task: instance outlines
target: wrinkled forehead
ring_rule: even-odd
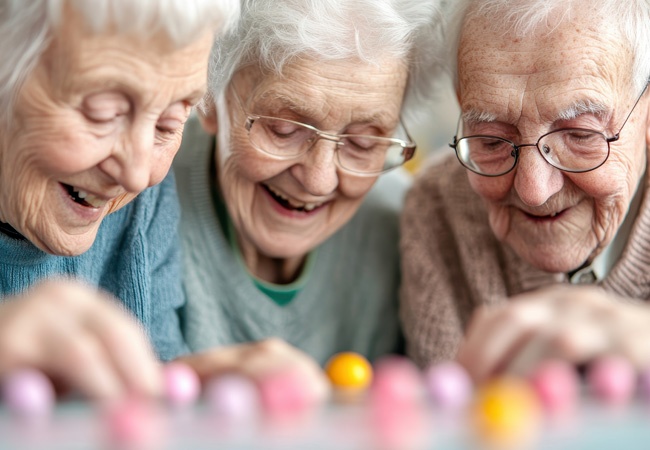
[[[353,60],[337,60],[325,61],[303,58],[286,64],[280,74],[251,66],[235,74],[229,85],[235,88],[247,107],[271,105],[279,109],[286,108],[310,118],[323,121],[328,116],[349,111],[356,121],[376,121],[394,123],[398,120],[408,76],[406,63],[398,58],[387,58],[376,64]]]
[[[606,25],[602,20],[586,16],[572,21],[562,20],[552,26],[540,26],[527,34],[516,33],[504,25],[503,29],[495,25],[494,18],[473,16],[465,22],[460,38],[457,57],[458,79],[457,94],[463,111],[474,110],[485,113],[502,113],[503,108],[513,111],[521,111],[525,101],[547,102],[562,109],[577,101],[598,104],[613,104],[621,97],[631,93],[633,55],[624,39],[614,30],[602,28]]]

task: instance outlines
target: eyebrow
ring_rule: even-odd
[[[605,117],[610,112],[610,108],[604,104],[596,101],[588,100],[583,100],[579,101],[576,101],[567,108],[558,113],[554,121],[561,120],[572,120],[584,114],[592,114],[598,117]]]
[[[474,125],[478,123],[493,122],[497,120],[496,114],[485,111],[480,111],[472,109],[461,114],[463,122],[469,125]]]
[[[610,112],[610,108],[601,102],[589,100],[580,100],[573,103],[565,109],[560,111],[552,121],[553,122],[560,120],[572,120],[584,114],[592,114],[600,118],[607,116]],[[496,114],[485,111],[470,110],[462,113],[462,120],[469,125],[474,125],[479,123],[494,122],[498,120]]]

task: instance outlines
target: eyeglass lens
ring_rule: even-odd
[[[562,170],[578,172],[591,170],[601,165],[607,158],[609,151],[609,145],[607,139],[603,134],[591,130],[577,129],[564,129],[549,133],[541,138],[536,145],[540,153],[548,163]],[[457,144],[457,153],[462,162],[469,166],[471,170],[489,175],[495,175],[507,172],[514,167],[517,155],[515,145],[509,141],[494,137],[479,136],[460,139]]]
[[[406,152],[404,146],[387,138],[359,135],[329,136],[303,124],[283,119],[264,117],[256,117],[249,126],[249,138],[254,147],[263,152],[276,157],[289,159],[300,156],[310,150],[317,140],[324,139],[336,142],[338,161],[341,167],[354,172],[371,174],[385,171],[403,164],[410,156],[411,152]]]

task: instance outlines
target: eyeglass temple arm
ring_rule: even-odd
[[[452,149],[456,150],[458,142],[459,141],[458,136],[462,119],[462,113],[461,113],[458,118],[456,131],[452,141],[453,142],[448,144]]]
[[[640,101],[647,89],[650,82],[650,78],[648,78],[642,91],[636,100],[630,111],[618,131],[613,137],[607,138],[607,142],[609,143],[617,141],[619,139],[621,131],[631,116],[637,105]]]

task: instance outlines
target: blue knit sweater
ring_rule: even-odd
[[[22,292],[41,279],[58,275],[71,275],[94,286],[100,287],[117,297],[145,328],[159,357],[163,360],[170,360],[187,350],[181,334],[177,310],[184,302],[180,276],[180,260],[177,233],[179,209],[173,176],[169,175],[160,185],[147,189],[133,201],[118,211],[106,217],[100,227],[94,245],[82,255],[71,257],[53,256],[40,250],[26,240],[14,239],[0,233],[0,298]]]

